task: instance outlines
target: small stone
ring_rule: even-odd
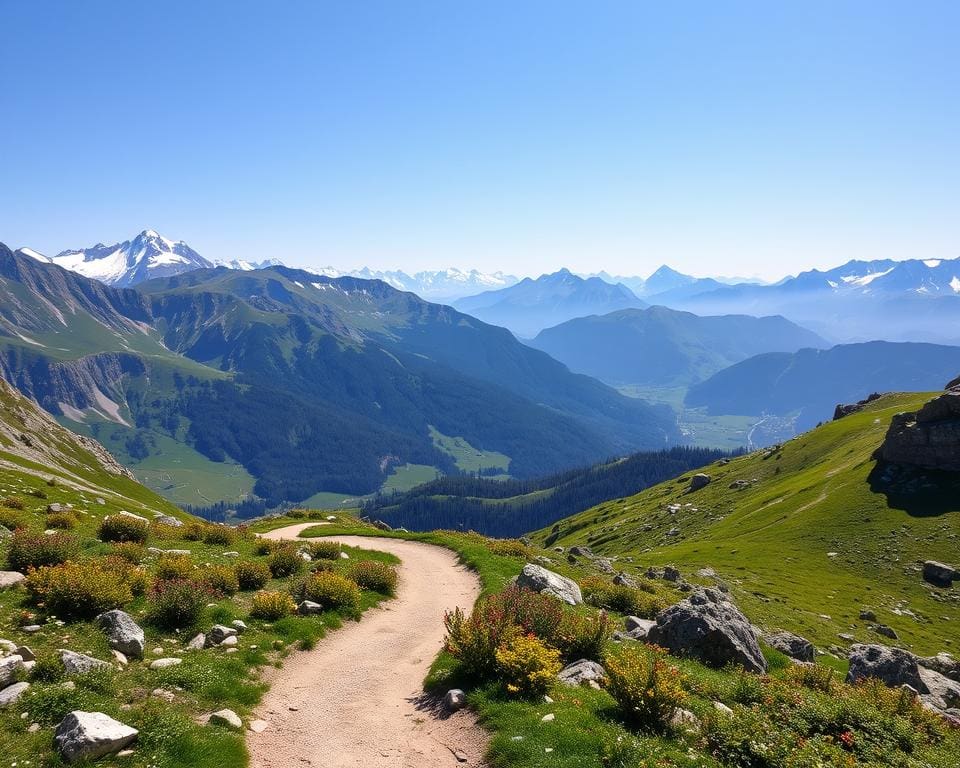
[[[185,646],[186,650],[202,650],[206,644],[206,637],[204,633],[198,633]]]
[[[35,722],[30,725],[26,730],[30,733],[35,733],[39,731],[41,727],[40,724]]]
[[[175,699],[175,694],[171,691],[161,688],[155,688],[151,693],[152,697],[159,698],[171,704]]]
[[[248,728],[251,732],[256,733],[261,733],[266,730],[269,726],[268,722],[264,720],[257,719],[250,722]]]
[[[206,645],[209,647],[223,644],[226,639],[237,635],[237,629],[218,624],[212,627],[206,636]]]
[[[109,669],[111,666],[108,662],[92,657],[65,649],[60,649],[60,657],[67,675],[73,675],[84,674],[92,671]]]
[[[219,645],[219,647],[234,647],[238,645],[238,636],[234,635],[225,638]]]
[[[234,729],[242,729],[242,722],[239,716],[233,711],[229,709],[223,709],[211,714],[208,721],[210,725],[218,725]]]
[[[247,630],[247,626],[244,621],[238,619],[231,621],[231,626],[236,629],[238,633],[242,633]]]
[[[340,558],[346,560],[346,559],[350,559],[350,557],[348,553],[344,551],[340,551]]]
[[[541,718],[541,722],[550,722],[554,720],[555,718],[555,714],[551,713],[545,715]]]
[[[722,702],[718,701],[713,701],[713,706],[715,710],[721,713],[726,714],[733,714],[733,710],[728,706]]]
[[[25,575],[16,571],[0,571],[0,590],[2,590],[14,587],[24,581]]]
[[[182,659],[175,657],[168,657],[166,658],[162,658],[152,661],[149,666],[151,670],[155,670],[167,668],[178,665],[182,663]]]

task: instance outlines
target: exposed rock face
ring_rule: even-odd
[[[875,458],[893,463],[954,472],[960,471],[960,389],[952,389],[925,404],[919,411],[912,413],[902,413],[894,416],[883,443],[875,454]]]
[[[886,646],[858,644],[851,646],[849,654],[849,671],[846,679],[848,683],[853,683],[863,678],[871,677],[880,679],[890,687],[909,685],[921,693],[927,693],[927,688],[920,676],[917,660],[913,655],[903,650]]]
[[[695,657],[711,666],[722,667],[729,663],[739,664],[749,671],[764,673],[767,669],[767,663],[762,654],[749,621],[723,593],[709,588],[694,593],[687,599],[662,611],[657,617],[657,625],[647,633],[647,641],[666,648],[676,655]]]
[[[691,492],[699,490],[707,486],[711,481],[710,475],[703,473],[699,473],[692,476],[690,481],[689,488]]]
[[[534,564],[526,564],[522,570],[516,581],[518,587],[529,589],[536,592],[549,594],[570,605],[577,605],[583,602],[582,593],[577,583],[572,580]]]
[[[100,614],[96,619],[99,626],[105,630],[108,638],[110,647],[128,657],[142,658],[144,649],[145,637],[144,632],[128,613],[121,610],[116,609]]]
[[[779,632],[763,636],[764,643],[796,660],[807,662],[814,662],[814,645],[802,637],[788,632]]]
[[[99,712],[74,711],[65,716],[56,729],[54,737],[54,744],[65,761],[71,763],[82,759],[93,760],[102,756],[118,752],[136,740],[138,731]]]
[[[558,678],[561,683],[571,686],[578,686],[593,683],[599,684],[602,680],[606,678],[606,671],[598,662],[582,659],[568,665],[558,674]]]
[[[835,421],[853,413],[860,411],[868,404],[881,397],[881,393],[871,393],[868,397],[853,404],[838,404],[835,409],[833,420]]]
[[[960,572],[952,566],[936,561],[926,561],[923,565],[922,575],[924,580],[936,586],[949,588],[954,580],[960,579]]]

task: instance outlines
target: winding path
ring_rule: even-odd
[[[476,575],[458,564],[454,553],[436,546],[390,538],[331,536],[341,543],[389,552],[401,558],[397,597],[365,613],[361,623],[348,623],[322,640],[313,650],[290,656],[280,669],[269,668],[263,674],[270,687],[254,716],[269,723],[261,733],[247,732],[252,768],[293,768],[300,765],[321,768],[440,768],[450,766],[481,766],[488,738],[471,713],[462,711],[446,718],[422,691],[422,681],[443,642],[443,613],[456,607],[470,608],[481,591]],[[263,535],[271,539],[292,539],[315,522],[277,529]]]

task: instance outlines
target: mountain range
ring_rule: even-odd
[[[507,288],[489,291],[457,300],[453,305],[459,310],[490,323],[508,328],[520,337],[531,338],[543,329],[576,317],[605,313],[624,308],[640,308],[648,306],[625,285],[609,283],[598,277],[582,278],[564,268],[554,273],[542,275],[538,279],[526,278]]]
[[[495,451],[507,456],[510,474],[523,478],[634,450],[667,446],[678,438],[671,411],[622,396],[594,379],[572,373],[544,353],[521,344],[508,332],[375,280],[326,277],[280,266],[250,272],[208,267],[139,284],[136,289],[115,288],[0,245],[0,374],[54,415],[102,440],[129,465],[151,465],[166,484],[217,474],[218,481],[248,477],[251,491],[273,502],[300,501],[322,490],[358,494],[376,491],[395,465],[417,464],[452,472],[456,459],[443,446],[442,436],[458,436],[478,451]]]
[[[710,316],[703,317],[660,306],[644,309],[626,309],[606,314],[577,318],[542,331],[529,343],[567,365],[571,370],[593,376],[613,385],[685,386],[704,379],[728,366],[764,352],[794,352],[805,347],[829,347],[828,343],[817,335],[779,316],[760,318],[742,315]]]

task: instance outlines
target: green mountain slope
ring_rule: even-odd
[[[859,642],[882,640],[858,617],[861,609],[875,610],[878,622],[892,626],[903,645],[918,653],[934,653],[951,647],[956,641],[960,602],[956,591],[936,590],[921,580],[919,564],[926,559],[960,561],[960,494],[892,502],[871,487],[872,453],[881,443],[894,413],[917,409],[930,395],[898,394],[883,396],[858,413],[808,432],[776,449],[766,450],[706,468],[713,481],[700,491],[689,492],[689,475],[655,486],[636,495],[597,506],[560,522],[554,532],[547,528],[534,535],[535,541],[553,546],[587,545],[597,554],[622,558],[616,566],[640,573],[648,566],[674,564],[695,581],[698,569],[711,568],[728,584],[746,613],[759,625],[798,632],[822,647],[843,643],[838,634],[850,634]]]
[[[704,407],[712,414],[745,414],[764,413],[780,415],[796,414],[796,430],[801,431],[831,417],[837,403],[854,402],[872,392],[933,390],[940,387],[960,370],[960,348],[923,343],[874,341],[866,343],[839,345],[827,350],[803,349],[793,354],[772,353],[756,356],[719,372],[707,380],[690,388],[684,401],[688,407]]]
[[[704,379],[720,370],[754,355],[769,352],[793,352],[804,347],[827,347],[827,343],[817,335],[781,317],[753,317],[745,315],[699,316],[658,306],[645,309],[627,309],[603,315],[577,318],[540,332],[529,344],[566,364],[571,370],[593,376],[613,385],[682,386]]]

